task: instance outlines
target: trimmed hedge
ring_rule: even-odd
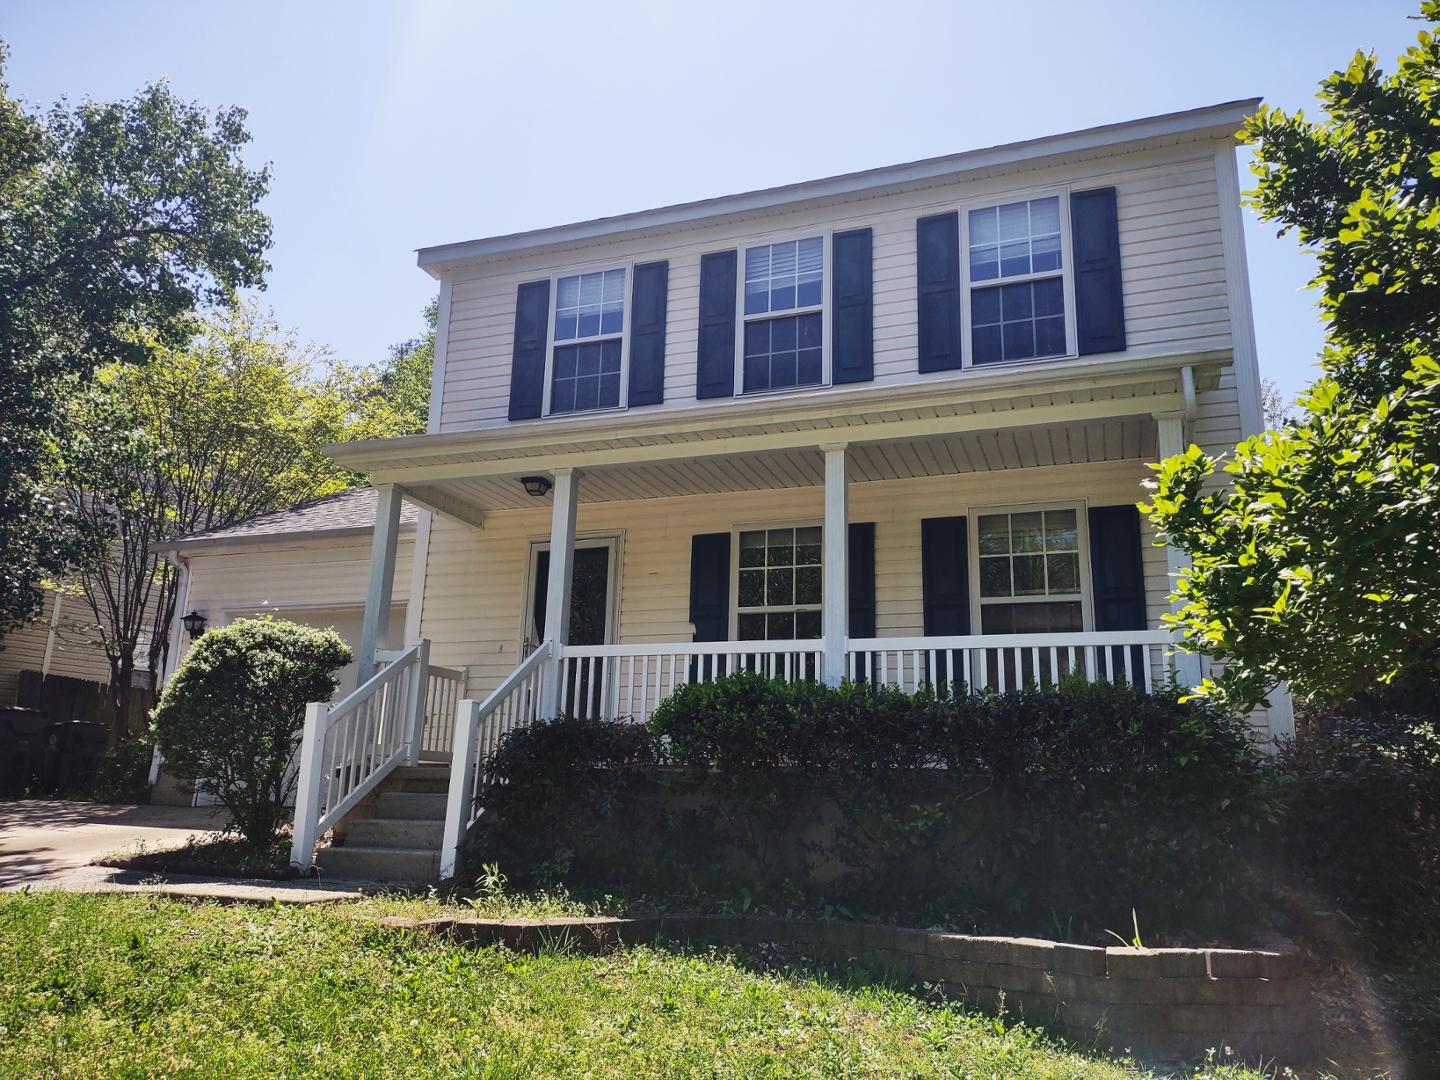
[[[512,880],[533,885],[563,884],[670,896],[688,891],[753,900],[774,907],[821,905],[1055,932],[1057,926],[1129,926],[1132,907],[1150,925],[1199,926],[1220,915],[1246,865],[1244,847],[1275,817],[1269,774],[1242,721],[1168,690],[1146,695],[1125,687],[1076,681],[1013,693],[944,697],[862,685],[787,684],[743,672],[714,682],[683,686],[655,710],[649,727],[564,717],[507,735],[492,759],[492,780],[480,794],[486,812],[470,846],[472,861],[499,862]]]

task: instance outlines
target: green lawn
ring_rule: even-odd
[[[759,974],[722,954],[684,954],[642,947],[604,958],[565,953],[519,956],[497,949],[475,951],[379,928],[352,908],[264,908],[176,903],[157,898],[0,894],[0,1076],[474,1076],[964,1076],[1123,1077],[1137,1074],[1125,1066],[1061,1049],[1034,1033],[882,988],[839,986],[802,973]]]

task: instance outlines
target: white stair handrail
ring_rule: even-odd
[[[316,840],[368,794],[398,765],[412,758],[418,745],[418,726],[423,723],[428,664],[429,640],[422,640],[392,656],[391,662],[337,703],[314,702],[307,705],[300,750],[293,831],[291,861],[304,871],[311,867]]]

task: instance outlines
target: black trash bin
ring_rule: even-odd
[[[42,787],[46,755],[47,729],[50,724],[49,716],[40,710],[16,706],[0,706],[0,796],[16,796],[38,793]]]
[[[87,721],[63,721],[51,723],[47,730],[45,758],[45,785],[52,795],[88,794],[94,785],[100,758],[108,746],[108,733],[104,725]]]

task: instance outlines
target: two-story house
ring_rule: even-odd
[[[340,704],[311,708],[297,815],[297,859],[395,766],[418,755],[423,723],[454,748],[443,871],[470,820],[476,760],[505,728],[559,712],[643,719],[677,683],[744,668],[795,678],[1008,688],[1075,674],[1141,684],[1199,676],[1199,658],[1173,652],[1160,620],[1183,553],[1159,546],[1137,509],[1150,463],[1194,443],[1217,454],[1262,427],[1234,136],[1255,101],[1242,101],[847,175],[564,226],[422,249],[418,263],[439,282],[439,330],[428,434],[333,447],[337,461],[370,474],[379,494],[360,654],[361,688]],[[420,506],[410,581],[393,581],[401,500]],[[411,648],[378,654],[393,601],[405,588]]]

